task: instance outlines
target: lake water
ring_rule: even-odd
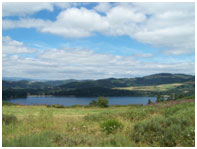
[[[7,100],[8,102],[20,104],[26,105],[30,105],[47,104],[49,105],[58,104],[66,106],[70,106],[78,104],[83,105],[88,105],[91,101],[97,99],[93,97],[56,97],[48,96],[44,96],[42,97],[34,97],[20,98],[9,100]],[[107,97],[109,101],[109,105],[120,105],[137,104],[142,104],[146,105],[148,103],[148,99],[149,99],[153,102],[157,101],[156,100],[156,97]]]

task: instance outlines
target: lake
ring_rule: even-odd
[[[66,106],[70,106],[78,104],[83,105],[87,105],[93,100],[97,99],[98,98],[90,97],[61,97],[45,96],[35,97],[29,96],[31,97],[23,98],[19,98],[15,99],[7,100],[8,102],[20,104],[25,105],[30,105],[47,104],[49,105],[58,104]],[[153,102],[157,101],[156,100],[156,97],[107,97],[109,101],[109,105],[120,105],[137,104],[142,104],[146,105],[148,103],[148,99],[149,99]]]

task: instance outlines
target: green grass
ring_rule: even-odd
[[[167,91],[173,89],[174,89],[179,86],[184,85],[181,83],[174,83],[172,84],[164,84],[160,85],[148,86],[137,86],[125,87],[113,88],[116,89],[126,90],[135,91],[158,91],[156,92],[161,91]]]
[[[16,104],[4,101],[3,99],[2,101],[2,105],[4,106],[5,105],[9,106],[18,105]]]
[[[55,147],[56,145],[53,141],[57,136],[57,134],[53,132],[43,131],[45,132],[42,132],[38,134],[32,135],[33,134],[29,135],[24,135],[20,136],[17,138],[15,138],[11,140],[8,139],[3,141],[3,146],[10,147],[17,147],[15,146],[20,147]]]
[[[164,102],[156,105],[141,106],[137,105],[125,106],[109,106],[108,108],[90,107],[82,106],[58,108],[54,107],[41,106],[3,105],[3,115],[11,115],[16,117],[18,121],[10,122],[9,124],[3,123],[2,130],[3,146],[7,146],[11,147],[16,146],[36,146],[45,147],[52,146],[86,147],[88,146],[109,147],[123,147],[158,146],[194,146],[195,128],[195,102],[182,102],[179,99],[179,103]],[[120,128],[116,130],[112,133],[107,133],[104,131],[104,127],[109,127],[116,125]]]

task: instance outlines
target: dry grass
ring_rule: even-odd
[[[151,86],[139,86],[129,87],[125,87],[113,88],[116,89],[126,90],[135,91],[166,91],[177,87],[182,85],[184,84],[179,83],[175,83],[173,84],[166,84]]]
[[[142,106],[137,105],[131,106],[111,106],[107,108],[90,107],[60,108],[62,109],[54,108],[48,108],[44,106],[3,106],[3,114],[11,114],[16,116],[18,120],[17,124],[4,125],[2,127],[3,131],[2,135],[3,141],[3,146],[75,146],[73,147],[82,146],[112,146],[110,147],[119,146],[162,146],[162,139],[160,145],[157,141],[152,143],[146,141],[143,136],[139,138],[142,140],[136,143],[133,135],[138,136],[134,129],[138,124],[143,127],[147,127],[152,122],[151,119],[158,120],[154,117],[161,117],[160,122],[168,122],[168,117],[173,116],[178,120],[183,118],[189,122],[184,127],[183,133],[178,134],[180,137],[175,140],[175,146],[193,146],[193,132],[188,135],[192,135],[191,139],[184,135],[189,129],[193,130],[195,123],[194,116],[195,118],[195,103],[191,102],[187,102],[183,101],[167,107],[165,103],[156,105]],[[113,134],[107,134],[103,132],[100,126],[100,124],[110,119],[114,119],[120,122],[125,126],[120,130]],[[159,137],[155,132],[150,129],[150,134]],[[181,125],[181,123],[177,123],[174,125]],[[136,130],[140,132],[140,128]],[[166,133],[172,133],[170,131]]]

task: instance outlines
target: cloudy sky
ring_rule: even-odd
[[[66,79],[97,79],[113,77],[118,78],[123,78],[138,77],[158,73],[184,73],[194,75],[195,71],[195,3],[3,3],[2,8],[2,46],[3,52],[2,56],[3,64],[3,77],[18,77],[40,79],[49,79],[53,80]]]

